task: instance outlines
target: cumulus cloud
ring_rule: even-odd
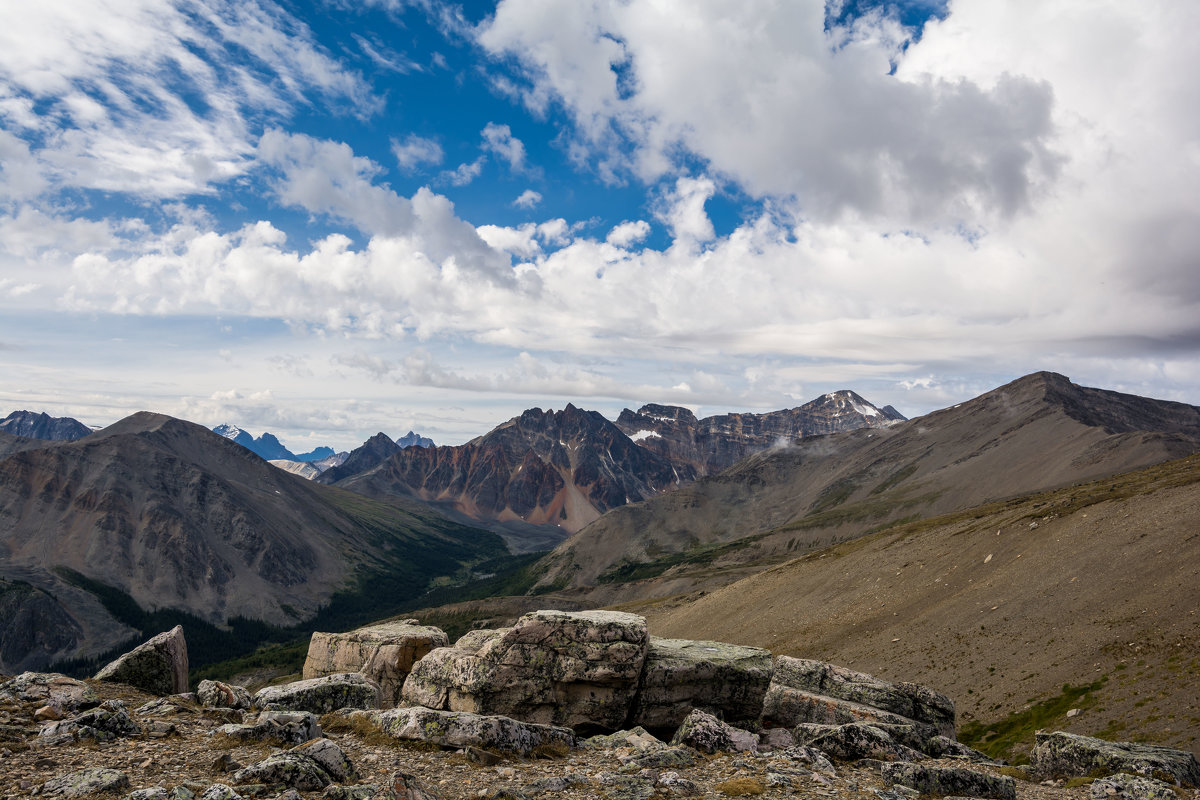
[[[509,126],[489,122],[481,132],[484,150],[492,153],[508,164],[510,169],[516,173],[524,172],[526,154],[524,144],[512,134]]]
[[[392,151],[401,169],[407,171],[411,171],[423,164],[437,165],[441,163],[444,157],[443,151],[439,143],[434,140],[411,134],[402,141],[397,139],[392,139]]]
[[[466,186],[472,182],[481,174],[486,158],[482,156],[471,162],[464,162],[454,169],[442,172],[437,179],[441,182],[458,187]]]
[[[539,192],[531,189],[526,189],[513,201],[512,206],[520,208],[531,209],[540,204],[543,198]]]
[[[650,225],[644,220],[623,222],[612,229],[606,238],[606,242],[614,246],[624,248],[642,241],[650,232]]]

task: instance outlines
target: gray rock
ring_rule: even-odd
[[[655,786],[670,795],[689,797],[701,796],[704,791],[694,782],[672,771],[668,771],[659,775]]]
[[[100,700],[98,696],[85,682],[56,673],[25,672],[0,684],[0,702],[39,702],[53,706],[63,712],[70,712],[82,708],[92,707],[99,704]]]
[[[131,719],[123,703],[117,700],[111,700],[103,703],[98,707],[72,718],[47,724],[39,731],[38,738],[46,743],[57,744],[81,740],[111,741],[117,738],[135,736],[142,732],[140,726]]]
[[[923,794],[950,795],[962,795],[979,798],[990,798],[994,800],[1016,800],[1016,786],[1013,778],[1006,776],[996,776],[957,767],[942,767],[900,762],[882,765],[882,776],[890,784],[898,784],[915,789]]]
[[[380,793],[380,787],[375,784],[367,784],[347,786],[332,784],[327,787],[321,796],[325,800],[374,800],[388,796]]]
[[[1179,800],[1172,785],[1154,779],[1124,774],[1118,774],[1109,777],[1098,779],[1091,784],[1090,791],[1091,797],[1097,800]]]
[[[855,761],[866,758],[888,761],[919,761],[927,758],[923,753],[898,741],[884,727],[860,723],[853,723],[839,726],[810,725],[800,724],[793,733],[798,744],[815,748],[828,755],[846,761]],[[912,730],[911,726],[885,726],[893,729]]]
[[[671,740],[672,745],[686,745],[702,752],[709,753],[736,751],[757,751],[757,735],[738,729],[719,720],[715,716],[699,710],[694,710],[685,719]]]
[[[360,673],[331,674],[332,675],[263,688],[254,695],[254,706],[271,710],[298,710],[321,714],[344,708],[375,709],[380,707],[380,687]]]
[[[188,691],[188,654],[182,626],[177,626],[171,630],[159,634],[108,664],[95,675],[95,680],[123,683],[153,694],[166,695]]]
[[[773,671],[772,657],[769,650],[717,642],[651,638],[631,716],[634,724],[654,729],[676,729],[692,710],[697,708],[716,713],[733,724],[756,723],[762,714],[763,702]]]
[[[244,687],[211,680],[202,680],[199,685],[196,694],[199,703],[205,707],[216,708],[249,709],[251,705],[251,698],[248,690]]]
[[[759,733],[759,750],[783,750],[795,746],[795,738],[791,731],[785,728],[769,728]]]
[[[605,749],[611,749],[627,747],[639,750],[664,746],[662,742],[644,729],[639,726],[629,730],[624,730],[605,735],[598,735],[590,737],[579,744],[583,747]]]
[[[317,738],[293,748],[291,752],[301,754],[313,759],[337,782],[343,782],[357,780],[358,775],[353,765],[343,750],[334,742],[326,738]]]
[[[793,761],[809,765],[814,771],[836,776],[836,769],[826,756],[819,750],[806,746],[790,747],[781,754]]]
[[[235,739],[246,741],[272,742],[287,746],[294,746],[322,736],[322,731],[315,715],[306,711],[287,712],[281,711],[263,711],[258,716],[243,724],[229,724],[220,727],[217,732]]]
[[[1030,755],[1030,769],[1037,775],[1049,777],[1082,776],[1106,773],[1128,772],[1156,778],[1168,778],[1178,784],[1195,787],[1200,785],[1200,763],[1192,753],[1165,747],[1126,742],[1110,742],[1105,740],[1058,731],[1035,734],[1036,743]]]
[[[380,796],[380,800],[441,800],[437,796],[414,776],[401,772],[396,772],[391,775],[391,785]]]
[[[941,693],[914,683],[891,683],[860,672],[818,661],[781,656],[776,656],[773,683],[822,697],[846,701],[901,716],[913,721],[933,726],[936,732],[955,739],[955,709],[953,701]]]
[[[302,675],[305,680],[340,673],[361,672],[380,686],[382,704],[388,707],[395,706],[399,700],[404,681],[415,663],[434,649],[449,645],[447,636],[441,629],[431,626],[422,626],[411,620],[369,626],[345,633],[329,633],[317,632],[312,635]]]
[[[242,796],[228,786],[223,784],[213,784],[201,795],[199,800],[244,800]]]
[[[925,742],[922,751],[933,758],[940,758],[953,757],[965,759],[973,763],[986,764],[999,764],[1000,762],[981,752],[952,739],[940,735],[932,737]]]
[[[765,695],[762,713],[764,719],[774,724],[789,727],[804,723],[834,725],[846,724],[858,722],[917,725],[916,721],[898,714],[864,704],[816,694],[777,683],[772,683]],[[930,736],[937,735],[938,729],[927,725]]]
[[[256,783],[273,784],[280,784],[303,791],[319,791],[333,782],[332,778],[314,758],[295,751],[288,751],[270,756],[260,762],[237,771],[233,776],[233,782],[237,785]]]
[[[474,747],[528,756],[541,747],[574,747],[576,738],[569,728],[526,723],[502,716],[440,711],[419,707],[410,707],[377,712],[361,712],[388,735],[401,740],[422,741],[440,746],[457,748]]]
[[[164,787],[156,786],[137,790],[124,796],[121,800],[170,800],[168,792]]]
[[[58,777],[46,782],[41,788],[41,794],[45,796],[70,798],[87,796],[94,793],[116,791],[129,787],[129,779],[124,773],[117,770],[104,768],[87,768]]]
[[[660,769],[670,767],[688,767],[694,764],[697,758],[695,752],[691,747],[662,747],[645,752],[622,759],[622,772],[638,772],[644,769]]]
[[[405,682],[402,694],[404,701],[436,709],[505,716],[529,722],[570,726],[580,730],[617,730],[629,716],[649,642],[644,617],[611,611],[538,611],[523,615],[513,627],[497,633],[469,635],[451,648],[438,648],[416,663]]]

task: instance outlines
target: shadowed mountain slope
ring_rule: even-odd
[[[72,417],[54,418],[46,414],[22,410],[13,412],[0,422],[0,432],[33,439],[52,441],[74,441],[92,433],[92,429]]]
[[[858,536],[899,520],[922,518],[1004,498],[1112,474],[1186,455],[1200,449],[1200,408],[1077,386],[1063,376],[1045,372],[1029,375],[968,402],[893,426],[810,438],[749,457],[725,471],[651,501],[615,510],[562,543],[542,564],[545,574],[540,586],[577,587],[658,575],[696,563],[712,563],[716,545],[738,541],[718,558],[744,562],[792,551],[802,551]]]
[[[1029,748],[1034,727],[1164,744],[1200,752],[1200,700],[1193,680],[1200,670],[1200,455],[1133,472],[898,527],[803,556],[706,594],[629,608],[646,615],[658,635],[721,640],[770,648],[777,653],[831,661],[886,678],[936,686],[957,700],[961,735],[986,746]]]
[[[300,479],[276,468],[235,443],[192,423],[143,411],[77,442],[25,450],[0,459],[0,577],[23,581],[59,597],[71,597],[66,577],[74,573],[124,592],[143,609],[174,608],[219,625],[235,615],[287,626],[312,617],[336,592],[352,590],[372,576],[399,579],[416,596],[432,577],[454,573],[462,564],[504,553],[502,542],[491,533],[453,523],[417,503],[382,503]],[[77,650],[88,653],[109,646],[114,621],[95,608],[63,603],[83,629]]]

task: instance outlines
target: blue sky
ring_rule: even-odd
[[[560,408],[569,402],[609,414],[647,402],[679,403],[704,414],[789,407],[842,387],[915,416],[1043,368],[1089,384],[1200,404],[1200,133],[1199,60],[1186,38],[1200,20],[1192,4],[1071,2],[723,2],[510,0],[459,4],[432,0],[107,0],[52,0],[7,15],[0,37],[0,389],[0,412],[28,407],[104,425],[140,408],[276,434],[294,450],[352,446],[381,429],[395,436],[414,428],[442,443],[460,443],[529,407]]]

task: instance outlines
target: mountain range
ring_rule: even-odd
[[[447,520],[419,502],[379,502],[298,478],[273,467],[241,446],[198,425],[143,411],[76,442],[36,443],[17,439],[0,465],[0,577],[6,581],[0,605],[29,622],[5,633],[0,669],[9,670],[43,664],[64,654],[85,655],[106,649],[131,632],[113,612],[113,601],[145,610],[171,608],[216,626],[243,617],[278,626],[296,625],[358,593],[387,586],[394,599],[419,594],[433,577],[455,573],[466,565],[506,552],[496,535]],[[63,636],[23,655],[6,650],[10,642],[29,641],[38,624],[50,624]]]
[[[0,432],[26,438],[53,441],[74,441],[92,433],[92,429],[75,419],[67,417],[56,418],[44,413],[22,410],[13,412],[0,422]]]

